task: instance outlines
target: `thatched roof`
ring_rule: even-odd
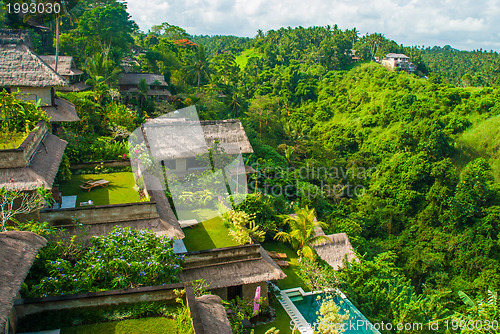
[[[201,320],[203,327],[204,333],[233,334],[231,327],[229,320],[228,320],[226,311],[222,303],[222,299],[218,296],[214,295],[205,295],[196,298],[196,304]]]
[[[168,86],[164,79],[164,76],[162,75],[147,73],[124,73],[119,76],[118,83],[120,85],[133,85],[137,86],[142,79],[145,79],[148,86],[154,85],[158,84],[160,86]]]
[[[20,44],[24,44],[31,48],[31,43],[28,32],[27,30],[19,29],[0,29],[0,40],[12,41],[13,43]]]
[[[159,237],[163,236],[180,239],[184,237],[184,235],[181,230],[180,233],[169,224],[160,218],[154,218],[152,219],[132,220],[128,221],[114,222],[107,223],[85,224],[85,227],[88,229],[84,235],[81,234],[81,228],[76,226],[70,225],[61,226],[65,229],[60,233],[61,237],[68,238],[74,235],[78,235],[83,240],[89,239],[93,236],[104,236],[109,234],[115,227],[119,227],[123,228],[128,227],[137,230],[141,230],[146,229],[152,231],[155,235]]]
[[[0,87],[45,87],[66,86],[67,82],[43,61],[24,44],[18,39],[0,39]]]
[[[231,120],[205,121],[200,122],[166,118],[156,118],[146,122],[143,127],[146,136],[153,156],[160,160],[164,160],[195,157],[197,155],[207,153],[209,148],[213,145],[215,141],[220,142],[221,146],[227,154],[252,153],[253,151],[240,120],[235,119]]]
[[[59,75],[66,76],[79,75],[84,73],[76,67],[72,56],[58,56],[57,72]],[[54,70],[55,70],[55,66],[56,56],[54,55],[43,55],[39,56],[42,60]]]
[[[58,171],[67,142],[51,134],[46,134],[31,159],[29,167],[15,168],[0,168],[0,188],[5,187],[9,190],[33,190],[39,187],[51,188],[54,179]]]
[[[46,245],[46,240],[42,237],[30,232],[22,231],[10,231],[0,233],[0,333],[4,333],[6,323],[14,302],[24,280],[27,275],[36,255],[41,248]]]
[[[76,111],[75,105],[64,99],[56,97],[54,100],[55,106],[42,106],[41,109],[45,111],[50,118],[50,123],[59,122],[70,122],[81,121]]]
[[[209,289],[215,289],[233,286],[257,283],[281,279],[286,278],[286,275],[270,257],[264,249],[260,246],[259,257],[251,257],[234,261],[220,262],[205,266],[190,268],[184,268],[180,275],[181,280],[185,282],[193,281],[204,278],[209,285]]]
[[[352,246],[346,233],[338,233],[326,236],[333,241],[330,243],[324,240],[320,242],[313,246],[319,256],[331,266],[335,270],[340,270],[343,266],[343,262],[344,258],[347,258],[347,261],[350,262],[357,259]]]

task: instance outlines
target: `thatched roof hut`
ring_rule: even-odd
[[[55,177],[57,174],[67,142],[51,134],[46,133],[40,143],[36,143],[37,147],[33,154],[29,160],[29,164],[26,166],[10,168],[2,168],[0,164],[0,188],[5,187],[9,190],[21,190],[26,191],[33,190],[39,187],[51,188]],[[17,153],[15,149],[12,154]]]
[[[349,263],[357,259],[352,246],[346,233],[338,233],[336,234],[326,235],[326,236],[333,241],[330,243],[324,240],[319,242],[313,246],[317,253],[320,258],[327,262],[335,270],[340,270],[343,266],[343,261],[345,257]],[[319,233],[317,232],[318,235],[325,235],[321,229]]]
[[[58,56],[57,73],[62,76],[69,76],[80,75],[84,72],[77,68],[75,64],[72,56]],[[41,55],[40,58],[48,65],[55,70],[56,55]]]
[[[226,311],[222,303],[222,299],[218,296],[214,295],[205,295],[196,298],[196,306],[202,322],[203,328],[204,333],[208,333],[229,334],[233,333],[231,327],[229,320],[228,320]]]
[[[264,249],[258,245],[247,245],[247,247],[240,246],[239,250],[243,248],[249,248],[240,256],[234,255],[238,252],[236,248],[231,248],[187,253],[186,262],[182,271],[180,277],[183,282],[189,282],[204,278],[210,289],[219,289],[234,286],[251,284],[282,279],[287,276],[270,257]],[[207,261],[194,264],[191,262],[194,257],[200,258]],[[216,260],[210,259],[211,252]]]
[[[148,121],[143,125],[143,129],[153,156],[159,160],[169,160],[185,158],[192,158],[197,155],[207,153],[209,148],[218,140],[226,154],[252,153],[253,151],[240,120],[236,119],[228,120],[206,121],[188,121],[184,119],[156,118]]]
[[[58,74],[24,44],[22,39],[15,39],[7,38],[5,39],[0,39],[0,87],[50,87],[67,86],[68,84],[65,79]]]
[[[22,231],[9,231],[0,233],[0,333],[4,333],[8,327],[8,321],[11,310],[22,283],[27,275],[32,264],[39,250],[46,245],[46,240],[42,237],[30,232]]]
[[[164,76],[162,75],[147,73],[122,73],[118,79],[118,83],[121,87],[122,85],[131,86],[138,86],[140,81],[143,79],[145,80],[148,86],[168,86],[164,79]]]

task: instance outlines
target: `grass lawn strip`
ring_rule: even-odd
[[[107,334],[111,333],[118,334],[140,333],[149,334],[173,334],[177,333],[177,326],[176,321],[177,320],[163,317],[149,317],[147,318],[133,319],[89,325],[86,325],[61,329],[61,334]]]
[[[89,174],[73,175],[70,181],[65,182],[59,186],[61,192],[63,196],[77,195],[77,199],[76,206],[79,207],[81,202],[88,202],[90,199],[94,205],[103,205],[122,204],[140,202],[140,197],[137,191],[133,189],[135,185],[133,174],[130,172],[115,172],[117,173],[97,174]],[[81,188],[80,185],[89,180],[99,180],[104,179],[110,182],[107,187],[98,187],[94,188],[89,191]]]

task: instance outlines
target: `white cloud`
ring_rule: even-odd
[[[142,30],[147,31],[151,26],[165,22],[180,26],[192,34],[228,34],[240,36],[254,36],[258,29],[266,30],[290,26],[338,25],[341,29],[351,29],[355,27],[363,34],[377,32],[406,45],[425,45],[429,46],[449,44],[460,49],[499,49],[497,27],[500,22],[500,5],[498,0],[479,1],[455,0],[359,0],[355,1],[339,0],[290,0],[286,1],[264,0],[151,0],[145,2],[139,0],[128,0],[129,11]]]

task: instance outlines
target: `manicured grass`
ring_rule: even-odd
[[[297,287],[301,287],[305,291],[309,291],[309,290],[304,282],[296,273],[299,267],[298,264],[298,256],[295,250],[287,244],[279,242],[267,242],[262,244],[265,250],[270,251],[274,251],[280,253],[286,253],[288,258],[289,266],[286,268],[282,268],[283,272],[288,276],[284,279],[277,281],[277,285],[281,290],[293,288]]]
[[[247,63],[249,58],[254,57],[258,57],[258,58],[262,57],[262,55],[258,53],[252,48],[252,49],[247,50],[243,51],[240,55],[236,56],[235,59],[236,64],[241,68],[239,69],[244,69]]]
[[[222,218],[219,216],[198,224],[192,228],[188,227],[183,229],[185,236],[183,241],[188,251],[194,251],[237,246],[239,245],[233,240],[229,234],[229,230],[224,226]]]
[[[90,325],[86,325],[68,328],[64,328],[61,330],[61,334],[108,334],[112,333],[119,334],[140,333],[149,334],[173,334],[177,333],[177,325],[176,320],[162,317],[148,317],[150,318],[145,318],[125,320],[114,322],[110,322]]]
[[[65,182],[59,186],[61,192],[63,196],[77,195],[77,199],[76,206],[79,207],[81,202],[86,202],[91,199],[94,205],[104,205],[117,204],[134,203],[140,201],[140,197],[137,191],[133,189],[135,185],[133,174],[130,172],[115,172],[117,173],[97,174],[91,174],[73,175],[70,181]],[[99,180],[104,179],[111,182],[107,187],[98,187],[94,188],[89,191],[81,188],[80,185],[89,180]]]
[[[27,137],[29,133],[16,133],[9,132],[5,133],[0,133],[0,149],[14,149],[19,147]]]

